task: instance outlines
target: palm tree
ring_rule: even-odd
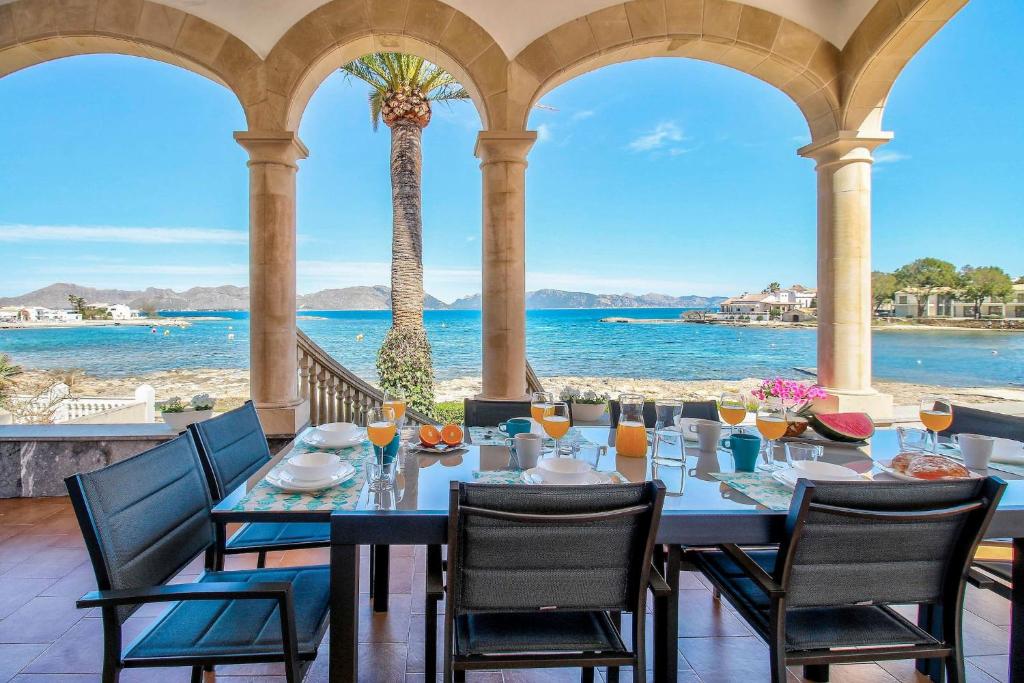
[[[433,374],[430,348],[423,324],[424,289],[423,284],[421,186],[422,160],[421,136],[431,117],[431,102],[469,99],[469,94],[448,72],[416,56],[397,53],[374,53],[345,64],[340,71],[370,85],[369,100],[371,119],[375,131],[382,119],[391,131],[391,170],[393,217],[391,286],[393,323],[378,353],[377,368],[382,388],[386,390],[401,389],[406,393],[410,406],[424,412],[433,412]]]

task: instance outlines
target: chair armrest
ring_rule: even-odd
[[[652,565],[649,571],[648,587],[656,598],[670,598],[672,595],[672,590],[658,570]]]
[[[734,544],[725,544],[718,547],[732,559],[749,578],[765,593],[771,597],[781,597],[785,595],[785,590],[759,565],[738,547]]]
[[[291,602],[291,584],[287,582],[217,582],[164,585],[132,589],[97,591],[92,591],[82,596],[76,603],[77,608],[104,607],[113,607],[132,604],[166,602],[190,600],[249,599],[275,599],[286,604]]]

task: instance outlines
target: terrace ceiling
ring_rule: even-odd
[[[450,5],[467,15],[488,31],[509,58],[513,58],[532,41],[566,22],[618,3],[622,0],[477,0],[444,0]],[[284,33],[304,16],[329,0],[154,0],[195,15],[217,25],[245,42],[261,57],[265,57]],[[841,49],[857,26],[877,0],[739,0],[746,4],[773,12],[817,33]]]

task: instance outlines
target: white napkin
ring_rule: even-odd
[[[1002,438],[996,438],[991,459],[993,462],[1016,465],[1024,465],[1024,443]]]

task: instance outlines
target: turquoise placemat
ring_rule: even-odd
[[[495,484],[522,484],[526,485],[522,478],[523,470],[495,470],[493,471],[473,471],[474,480],[478,483]],[[613,483],[621,483],[627,481],[624,476],[617,472],[610,472],[609,474],[614,479]]]
[[[355,468],[355,475],[348,480],[334,487],[311,493],[287,492],[277,488],[262,480],[231,508],[232,511],[243,512],[251,511],[330,510],[353,510],[357,505],[365,479],[364,461],[372,452],[372,446],[368,441],[358,446],[345,448],[316,448],[307,444],[300,438],[287,458],[282,459],[271,471],[273,472],[283,468],[288,459],[302,453],[316,451],[334,453]]]
[[[505,446],[505,439],[509,437],[495,427],[470,427],[469,432],[472,444],[479,446]],[[596,447],[600,445],[584,437],[577,427],[572,427],[561,441],[570,441],[583,447]],[[554,440],[544,435],[543,442],[545,448],[553,448]]]
[[[784,511],[789,509],[792,498],[792,490],[777,481],[768,472],[736,472],[734,473],[711,473],[711,476],[749,497],[770,510],[777,511]]]

